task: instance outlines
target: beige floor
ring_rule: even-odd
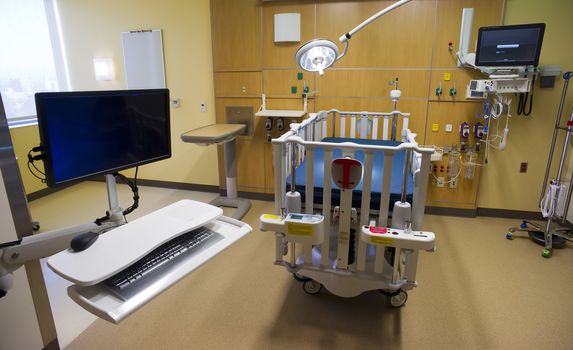
[[[339,298],[324,291],[314,296],[306,295],[299,284],[282,268],[273,265],[273,239],[271,234],[258,231],[257,217],[262,213],[272,211],[272,203],[253,200],[253,207],[245,219],[255,230],[232,247],[164,293],[119,325],[114,325],[98,319],[65,349],[293,349],[471,349],[573,349],[573,245],[555,251],[551,260],[540,257],[541,248],[523,237],[508,241],[504,236],[508,227],[517,224],[515,220],[491,218],[470,219],[427,215],[423,229],[434,231],[438,238],[438,252],[421,254],[418,275],[419,287],[410,292],[407,304],[401,309],[392,309],[378,292],[369,292],[355,298]],[[87,183],[33,202],[31,206],[34,217],[47,227],[84,221],[98,215],[106,200],[98,185]],[[151,188],[142,188],[141,208],[133,218],[181,198],[209,199],[213,195]],[[129,193],[122,190],[122,203],[129,203]],[[66,220],[64,214],[68,209],[70,216]],[[77,198],[86,197],[83,205]]]

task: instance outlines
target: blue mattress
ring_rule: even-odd
[[[392,210],[393,203],[401,199],[402,186],[405,155],[405,151],[395,152],[393,161],[390,192],[389,210]],[[384,152],[376,152],[373,161],[372,191],[371,196],[370,208],[374,210],[380,210],[380,200],[381,196],[384,156]],[[324,151],[320,149],[315,151],[314,156],[314,204],[322,204],[324,181]],[[329,137],[322,140],[324,142],[333,142],[337,143],[346,142],[351,142],[368,145],[377,145],[396,146],[402,142],[390,141],[346,138],[333,138]],[[295,170],[295,185],[296,191],[300,192],[304,206],[305,200],[305,188],[307,160],[305,159]],[[362,188],[363,184],[362,180],[353,191],[352,205],[356,208],[361,208]],[[408,202],[412,203],[413,191],[413,177],[410,172],[407,177],[406,198]],[[332,206],[340,205],[340,191],[332,181]],[[364,163],[364,151],[356,151],[354,157]],[[333,160],[342,157],[342,152],[339,148],[333,151]],[[289,174],[287,178],[287,191],[290,190],[291,179]]]

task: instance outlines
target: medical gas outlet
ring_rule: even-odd
[[[287,241],[292,242],[306,244],[319,244],[323,242],[324,238],[324,217],[320,215],[289,213],[285,218],[278,215],[264,214],[260,216],[260,231],[270,231],[284,233]]]

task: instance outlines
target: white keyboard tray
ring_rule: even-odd
[[[89,286],[72,285],[68,289],[68,294],[75,302],[88,311],[101,318],[113,323],[117,324],[158,295],[234,243],[252,230],[250,226],[240,221],[222,215],[217,219],[205,225],[209,229],[214,231],[223,236],[224,238],[202,250],[195,251],[178,264],[176,268],[165,272],[159,279],[155,279],[139,293],[124,301],[119,298],[102,283]]]
[[[53,271],[62,277],[80,286],[88,286],[96,284],[114,275],[141,258],[163,243],[183,233],[203,225],[223,215],[222,209],[205,203],[191,200],[181,200],[103,234],[87,249],[81,252],[74,252],[70,249],[61,252],[48,259],[48,265]]]

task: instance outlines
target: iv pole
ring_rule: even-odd
[[[551,196],[548,198],[550,207],[554,209],[549,212],[547,223],[544,230],[544,238],[545,246],[542,252],[543,257],[548,258],[552,256],[553,240],[553,235],[569,240],[571,239],[560,234],[560,231],[567,231],[567,229],[560,229],[552,230],[551,225],[554,219],[559,219],[554,211],[557,207],[562,178],[565,167],[565,163],[567,159],[567,152],[570,138],[573,131],[573,109],[565,128],[560,126],[563,109],[567,93],[569,82],[573,76],[573,72],[566,72],[563,76],[565,81],[556,119],[555,127],[543,184],[541,195],[541,203],[545,200],[544,196]],[[556,187],[556,191],[549,191],[552,195],[546,192],[550,172],[558,134],[560,130],[565,131],[566,133],[556,178],[549,186]],[[573,176],[570,181],[566,197],[564,210],[561,220],[562,225],[566,222],[569,204],[573,190]]]

